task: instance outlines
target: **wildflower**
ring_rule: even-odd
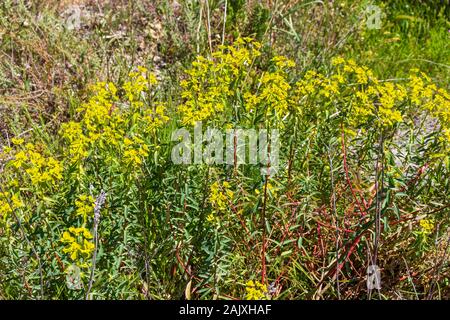
[[[11,141],[13,144],[18,146],[23,144],[24,143],[24,139],[20,138],[12,138]]]
[[[286,68],[290,68],[295,67],[295,62],[283,56],[275,56],[272,60],[278,68],[282,69]]]
[[[74,228],[76,227],[70,227],[69,230],[64,232],[61,238],[61,242],[66,244],[66,246],[63,250],[63,252],[69,254],[71,260],[76,261],[80,260],[82,257],[89,258],[94,249],[94,244],[88,240],[93,238],[92,234],[84,227]]]
[[[250,112],[254,111],[259,103],[261,102],[261,98],[256,95],[249,92],[245,92],[243,97],[245,102],[245,106],[247,111]]]
[[[276,188],[274,187],[270,181],[268,181],[267,184],[267,189],[268,193],[272,194],[275,198],[276,196]],[[261,189],[262,190],[256,189],[255,190],[255,194],[257,195],[261,195],[259,194],[264,193],[265,185],[266,184],[264,184]]]
[[[184,101],[178,108],[181,118],[182,123],[186,125],[195,125],[196,122],[209,120],[213,118],[219,119],[221,115],[225,114],[226,109],[229,105],[227,102],[229,98],[236,94],[235,89],[232,87],[242,79],[249,78],[255,78],[250,67],[253,60],[257,58],[261,53],[259,52],[260,44],[248,38],[238,38],[231,46],[221,46],[218,51],[214,52],[211,58],[206,58],[199,55],[193,63],[191,67],[187,72],[188,78],[181,82],[182,91],[181,95]],[[286,84],[280,80],[276,83],[267,75],[264,81],[271,84],[276,90],[284,91]],[[291,65],[293,63],[281,57],[273,61],[281,68],[277,72],[282,73],[281,67]],[[282,83],[282,88],[276,88],[277,83]],[[270,89],[266,89],[265,96],[268,96]],[[285,105],[281,103],[281,109],[286,109]],[[256,103],[255,98],[252,103]],[[248,93],[245,97],[249,98]],[[244,94],[249,91],[245,90]]]
[[[211,223],[212,224],[219,222],[219,218],[212,213],[210,213],[206,218],[207,222]]]
[[[88,137],[83,134],[82,124],[78,122],[71,121],[64,124],[61,127],[60,133],[65,140],[69,143],[69,147],[67,155],[71,162],[76,162],[83,159],[87,157],[88,153],[87,148],[88,150],[88,145],[89,141]]]
[[[220,186],[219,182],[214,182],[210,187],[210,195],[209,200],[215,211],[216,212],[224,212],[227,210],[229,202],[233,200],[234,192],[230,190],[230,184],[226,181],[221,184]]]
[[[138,108],[143,106],[141,99],[145,96],[145,92],[149,90],[149,86],[157,84],[156,78],[153,74],[149,74],[148,69],[144,67],[140,66],[137,71],[129,72],[130,81],[124,83],[123,87],[125,94],[133,109]]]
[[[45,158],[38,153],[32,153],[30,157],[31,166],[25,171],[28,173],[33,184],[45,183],[49,183],[55,185],[58,180],[62,179],[62,175],[63,169],[61,163],[52,157]]]
[[[264,285],[257,281],[249,280],[246,284],[246,300],[262,300],[267,299],[266,294],[268,291],[266,285]]]
[[[5,155],[9,154],[12,150],[12,148],[8,146],[3,146],[1,150],[1,155]]]
[[[11,162],[14,167],[18,169],[21,168],[28,159],[28,158],[25,152],[24,151],[20,151],[16,153],[12,162]]]
[[[158,103],[155,107],[154,109],[149,109],[144,112],[144,116],[143,119],[145,126],[145,132],[150,133],[155,133],[156,129],[157,129],[163,126],[169,119],[169,118],[165,113],[165,105],[162,103]]]
[[[124,141],[125,150],[123,154],[123,160],[126,166],[134,168],[139,167],[143,163],[143,159],[149,155],[149,146],[145,144],[143,140],[137,136],[136,136],[131,139],[129,138],[125,138]]]
[[[12,212],[11,208],[8,202],[3,200],[0,200],[0,216],[2,216],[4,218]]]
[[[14,210],[15,209],[19,208],[24,207],[24,203],[22,201],[19,197],[18,194],[13,194],[11,198],[11,201],[13,205]]]
[[[94,205],[94,226],[97,226],[99,222],[100,218],[100,213],[101,209],[104,204],[106,200],[106,194],[102,189],[100,193],[98,196],[95,200]]]
[[[433,219],[421,219],[419,223],[422,231],[424,235],[428,235],[432,233],[434,229],[434,223]]]
[[[39,152],[35,151],[35,147],[31,144],[26,144],[26,150],[21,150],[16,153],[11,163],[12,166],[17,169],[24,169],[33,184],[47,183],[54,186],[62,177],[63,168],[60,162],[51,156],[47,157]]]
[[[267,107],[267,114],[270,115],[274,110],[278,119],[283,118],[288,112],[288,92],[291,87],[285,78],[282,74],[278,72],[272,73],[265,73],[260,80],[260,84],[262,88],[261,93],[259,99],[264,102]]]
[[[335,57],[333,58],[332,59],[332,65],[340,65],[345,63],[345,60],[341,57]]]
[[[86,223],[88,217],[93,216],[94,212],[94,208],[95,206],[94,201],[95,201],[93,197],[91,196],[84,195],[80,195],[78,199],[77,199],[75,203],[76,207],[76,216],[80,216],[83,218],[83,222]]]
[[[7,192],[0,192],[0,216],[6,219],[8,215],[12,213],[15,210],[24,207],[24,204],[20,198],[20,196],[21,195],[5,191]]]

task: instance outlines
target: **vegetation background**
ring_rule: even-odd
[[[450,209],[449,112],[450,4],[448,0],[385,1],[221,0],[81,0],[45,1],[3,0],[0,9],[0,299],[414,299],[445,299],[450,297]],[[271,180],[250,166],[175,166],[170,160],[172,130],[180,127],[195,98],[207,100],[210,93],[216,100],[198,114],[211,124],[251,127],[280,126],[280,110],[289,110],[282,132],[283,173]],[[385,123],[377,108],[374,115],[352,108],[358,93],[351,88],[366,86],[349,74],[332,99],[323,91],[311,93],[338,74],[339,65],[355,68],[354,64],[370,68],[372,78],[406,87],[382,87],[395,102],[403,120]],[[250,117],[249,96],[259,94],[258,88],[269,88],[266,98],[274,107],[258,102],[265,111]],[[366,267],[376,261],[382,276],[380,290],[367,290]],[[197,56],[227,58],[219,54],[232,49],[246,57],[241,62],[235,54],[228,64],[199,62]],[[368,5],[377,5],[381,10],[381,29],[367,28]],[[287,56],[296,66],[276,65]],[[411,74],[412,68],[424,73],[419,80]],[[241,46],[235,43],[246,37],[255,39]],[[220,87],[221,80],[230,78],[230,87]],[[311,92],[294,91],[298,83],[300,88],[313,88]],[[231,94],[218,93],[210,88],[231,90]],[[235,105],[245,105],[234,114]]]

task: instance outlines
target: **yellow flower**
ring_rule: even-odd
[[[76,209],[76,213],[74,213],[78,216],[80,216],[83,218],[83,222],[86,223],[88,217],[92,217],[94,213],[95,201],[95,199],[91,196],[84,195],[80,195],[78,199],[78,200],[75,201]]]
[[[19,168],[21,168],[28,159],[28,158],[25,152],[23,151],[19,151],[19,152],[15,154],[14,158],[15,159],[11,162],[14,167],[18,169]]]
[[[260,80],[260,84],[262,89],[260,94],[259,99],[264,102],[267,107],[266,111],[269,116],[274,110],[278,120],[283,118],[288,112],[288,93],[291,87],[282,73],[276,71],[272,73],[265,73]]]
[[[40,153],[35,151],[35,147],[30,144],[26,144],[26,151],[22,150],[18,151],[11,162],[12,166],[17,169],[24,169],[33,184],[48,183],[54,186],[62,177],[63,168],[60,162],[52,157],[47,157]]]
[[[266,293],[268,292],[267,287],[259,282],[257,281],[249,280],[246,284],[246,300],[262,300],[267,299]]]
[[[64,253],[68,253],[70,254],[70,258],[75,261],[77,259],[78,255],[78,254],[81,250],[81,246],[76,242],[73,242],[69,244],[68,247],[64,248],[63,251]]]
[[[65,140],[69,143],[68,151],[66,155],[70,160],[73,163],[83,159],[88,156],[88,151],[87,151],[89,140],[83,133],[82,124],[77,122],[70,121],[62,125],[60,133]]]
[[[19,194],[12,194],[9,192],[0,193],[0,214],[4,219],[15,210],[21,208],[25,206],[21,199]]]
[[[345,60],[341,57],[335,57],[333,58],[332,59],[332,65],[340,65],[345,63]]]
[[[3,147],[2,154],[9,154],[12,150],[12,148],[8,146],[4,146],[6,147]]]
[[[208,214],[208,215],[206,219],[209,223],[212,223],[219,222],[219,218],[217,217],[212,213]]]
[[[276,197],[276,188],[274,187],[270,181],[268,181],[267,184],[267,192],[271,194],[275,197]],[[265,185],[264,183],[261,189],[262,190],[256,189],[255,190],[255,194],[257,195],[261,195],[259,194],[264,193]]]
[[[419,222],[422,232],[426,235],[428,235],[432,233],[434,229],[434,220],[432,219],[423,219]]]
[[[275,56],[272,60],[278,68],[282,69],[286,68],[290,68],[295,67],[295,62],[283,56]]]
[[[125,137],[124,142],[125,150],[123,154],[123,158],[125,165],[134,168],[139,167],[143,162],[142,158],[148,157],[149,153],[149,146],[145,144],[144,140],[136,136],[131,139]]]
[[[21,200],[17,194],[13,194],[11,198],[11,199],[13,206],[15,209],[18,208],[24,207],[24,203]]]
[[[90,253],[94,251],[95,245],[94,247],[94,243],[87,241],[89,240],[84,239],[83,242],[83,246],[80,251],[84,254],[90,255]]]
[[[74,228],[76,227],[70,227],[69,230],[64,232],[62,236],[60,241],[66,245],[62,252],[69,254],[71,260],[76,261],[80,261],[83,259],[88,259],[94,250],[95,247],[93,243],[87,240],[93,239],[93,237],[89,230],[84,227]]]
[[[133,109],[139,108],[143,106],[142,98],[146,91],[150,90],[149,86],[157,84],[157,81],[155,75],[148,72],[149,71],[145,67],[139,66],[137,71],[129,72],[130,81],[124,83],[122,87],[125,92],[125,94]]]
[[[75,238],[71,236],[69,232],[67,231],[66,230],[63,234],[61,241],[64,242],[71,243],[75,241]]]
[[[157,129],[163,126],[169,119],[169,118],[165,113],[165,105],[162,103],[158,103],[153,109],[149,109],[144,112],[144,115],[143,119],[145,127],[145,132],[150,133],[155,133],[156,129]]]
[[[181,95],[184,101],[178,108],[181,118],[182,123],[186,125],[193,125],[197,122],[213,119],[218,120],[228,106],[227,100],[236,94],[232,86],[242,79],[249,78],[254,78],[250,67],[255,58],[260,55],[259,49],[261,44],[248,38],[238,38],[232,45],[226,46],[220,46],[218,51],[214,52],[211,58],[206,58],[202,56],[198,56],[192,64],[191,68],[186,71],[188,77],[181,82],[182,91]],[[274,62],[283,65],[291,65],[291,61],[280,59]]]
[[[230,184],[226,181],[221,185],[216,180],[210,187],[210,195],[209,200],[216,213],[217,212],[226,212],[229,206],[229,203],[232,202],[234,196],[234,192],[230,190]]]
[[[20,138],[12,138],[11,141],[14,145],[22,145],[24,143],[24,139]]]

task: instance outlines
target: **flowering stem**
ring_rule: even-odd
[[[93,282],[94,278],[94,272],[96,265],[96,260],[98,244],[97,229],[96,225],[94,228],[94,240],[95,246],[93,254],[92,262],[92,266],[90,276],[88,287],[86,294],[86,300],[87,300],[92,287]]]
[[[89,282],[88,287],[86,294],[86,300],[88,299],[92,286],[94,279],[94,274],[96,265],[96,261],[98,246],[98,227],[100,220],[100,211],[106,199],[106,194],[102,189],[99,195],[95,201],[94,212],[94,241],[95,245],[93,255],[92,261],[92,265]]]

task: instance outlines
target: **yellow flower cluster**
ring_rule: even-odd
[[[68,155],[72,162],[77,162],[83,159],[88,156],[88,149],[89,139],[83,134],[82,125],[81,123],[77,122],[70,121],[61,125],[61,134],[64,139],[69,143],[68,151],[67,155]]]
[[[421,230],[424,235],[428,235],[432,233],[434,229],[434,220],[432,219],[423,219],[419,222],[421,229]]]
[[[13,160],[11,160],[10,165],[16,169],[20,170],[24,170],[27,175],[30,179],[32,184],[37,185],[37,184],[46,183],[50,185],[55,185],[62,177],[63,168],[60,162],[51,156],[46,156],[41,152],[39,152],[38,147],[30,143],[28,143],[23,149],[19,149],[13,156]]]
[[[22,138],[19,138],[15,137],[11,139],[11,142],[15,145],[21,145],[26,141]]]
[[[375,123],[376,124],[382,127],[390,127],[403,120],[401,111],[395,106],[399,104],[406,98],[406,91],[403,86],[389,82],[379,83],[377,80],[376,84],[369,85],[355,92],[354,107],[350,110],[350,114],[348,121],[350,125],[356,127],[362,124],[368,123],[369,119],[374,119]]]
[[[136,71],[130,72],[128,80],[119,89],[114,83],[99,82],[91,87],[95,94],[86,103],[76,110],[79,114],[79,121],[70,121],[61,126],[60,134],[64,142],[64,158],[71,164],[78,164],[80,172],[85,172],[83,161],[91,155],[97,159],[102,159],[110,167],[134,169],[142,165],[144,158],[149,156],[150,146],[145,138],[155,137],[157,129],[163,126],[169,119],[166,115],[166,106],[161,102],[153,101],[154,95],[153,89],[157,86],[156,77],[145,68],[139,66]],[[91,240],[93,236],[86,227],[94,216],[95,200],[92,196],[81,194],[75,201],[75,217],[82,217],[81,227],[73,226],[63,233],[61,240],[65,245],[63,252],[69,254],[70,258],[81,268],[87,267],[87,262],[94,249],[94,245]],[[19,157],[17,161],[25,161]]]
[[[229,182],[225,181],[221,184],[216,181],[210,187],[210,192],[209,201],[213,208],[213,212],[208,215],[207,219],[210,223],[216,219],[215,214],[220,213],[226,212],[228,207],[229,207],[229,203],[233,201],[234,192],[230,190],[231,186]]]
[[[182,90],[182,97],[186,101],[178,107],[182,117],[182,123],[186,125],[193,125],[199,121],[203,121],[210,118],[216,113],[224,111],[224,103],[223,96],[227,97],[233,93],[230,91],[231,75],[234,69],[238,73],[236,66],[238,61],[247,61],[245,57],[249,55],[247,51],[237,49],[227,55],[221,60],[216,56],[218,60],[208,59],[200,56],[192,63],[192,67],[187,71],[188,79],[181,81]],[[231,61],[233,57],[237,61]],[[228,72],[231,68],[231,74]],[[231,63],[227,66],[227,62]]]
[[[442,130],[442,134],[441,137],[447,147],[447,151],[450,151],[450,94],[442,88],[438,88],[435,84],[431,83],[431,79],[423,73],[420,73],[417,69],[413,69],[411,72],[408,85],[410,93],[411,102],[416,106],[428,112],[434,117],[438,119]]]
[[[275,66],[273,70],[263,73],[257,84],[258,90],[261,94],[250,94],[244,95],[247,110],[251,112],[259,105],[266,110],[265,116],[269,117],[274,114],[278,120],[281,120],[289,112],[288,108],[289,100],[289,93],[292,86],[288,83],[287,74],[287,69],[295,66],[295,63],[291,60],[283,56],[275,56],[271,61]]]
[[[272,183],[268,181],[267,184],[267,189],[268,193],[272,194],[275,198],[277,194],[277,192],[276,188],[272,185]],[[257,195],[264,194],[265,185],[263,185],[261,189],[255,189],[255,194]]]
[[[162,102],[151,102],[153,94],[151,90],[157,83],[156,77],[143,67],[138,67],[136,71],[130,72],[129,79],[121,88],[124,93],[124,102],[119,95],[117,87],[112,83],[99,82],[93,86],[94,96],[77,110],[83,116],[79,122],[73,121],[63,124],[60,133],[67,145],[66,158],[75,163],[86,158],[92,150],[97,149],[107,151],[102,154],[106,155],[108,150],[112,152],[123,149],[123,158],[126,164],[134,167],[142,164],[142,158],[149,155],[149,146],[138,136],[142,133],[155,134],[157,129],[163,126],[170,119],[165,115],[166,109]],[[116,154],[104,157],[108,161],[114,161]],[[129,135],[134,131],[138,133],[131,139],[124,136]]]
[[[149,153],[149,149],[148,145],[144,144],[143,140],[136,136],[131,139],[127,138],[124,139],[124,144],[125,150],[123,155],[125,166],[137,167],[142,164],[142,158],[147,157]]]
[[[131,81],[126,82],[123,86],[124,91],[127,98],[132,108],[139,108],[144,106],[144,102],[145,96],[150,88],[152,86],[157,84],[157,80],[154,74],[147,72],[149,71],[145,67],[139,66],[135,72],[130,72],[129,76]]]
[[[10,214],[15,210],[24,207],[24,204],[20,198],[19,194],[17,193],[12,193],[7,191],[5,192],[0,192],[0,217],[2,217],[4,221],[8,216]]]
[[[344,83],[344,78],[340,75],[334,75],[329,78],[322,74],[312,70],[306,72],[303,78],[298,81],[295,86],[295,91],[293,101],[293,103],[298,103],[305,98],[315,98],[313,99],[322,98],[330,98],[339,93],[339,88],[340,84]]]
[[[255,112],[259,107],[268,115],[276,114],[277,119],[281,119],[288,113],[288,95],[290,88],[287,78],[287,68],[295,66],[294,62],[284,57],[277,56],[272,59],[273,67],[270,71],[259,74],[254,65],[255,59],[261,55],[260,49],[261,44],[250,38],[239,38],[230,46],[219,46],[218,51],[214,52],[211,58],[200,56],[192,63],[192,67],[187,72],[187,79],[181,82],[184,103],[178,107],[184,125],[193,125],[199,121],[214,119],[220,119],[220,115],[234,114],[233,109],[242,105],[239,96],[243,98],[245,110],[249,112]]]
[[[382,82],[378,80],[370,69],[365,66],[358,66],[353,59],[346,61],[340,57],[332,59],[332,63],[337,69],[337,73],[336,78],[341,79],[340,83],[345,84],[339,93],[341,99],[344,104],[352,106],[347,110],[348,114],[347,120],[350,127],[356,127],[374,120],[375,125],[382,127],[390,127],[403,120],[401,110],[398,108],[407,96],[406,90],[402,85],[389,82]]]
[[[83,218],[83,222],[86,223],[88,218],[89,217],[93,217],[94,214],[95,200],[92,196],[84,195],[80,195],[78,199],[75,201],[76,211],[76,216],[80,216]]]
[[[93,237],[89,230],[84,227],[74,228],[76,227],[70,227],[69,230],[64,232],[61,238],[61,242],[67,245],[63,250],[63,252],[69,254],[72,261],[80,262],[80,267],[87,267],[87,262],[86,264],[85,259],[89,259],[94,249],[94,244],[90,241]]]
[[[246,297],[245,295],[246,300],[261,300],[268,299],[266,295],[268,291],[266,286],[257,281],[249,280],[246,284]]]
[[[266,116],[271,116],[275,111],[275,114],[279,120],[285,116],[288,112],[288,94],[291,87],[288,82],[285,74],[282,68],[277,67],[276,71],[264,73],[260,81],[261,90],[261,94],[257,98],[256,103],[263,103],[267,106],[266,111]],[[279,61],[276,65],[280,65]]]
[[[307,112],[316,116],[320,109],[329,106],[338,106],[339,112],[345,116],[349,132],[353,128],[372,123],[381,128],[389,128],[404,120],[403,114],[407,111],[406,102],[410,102],[421,110],[426,110],[440,120],[444,140],[449,141],[450,133],[450,97],[446,90],[437,88],[435,84],[431,84],[431,79],[417,70],[413,70],[408,83],[395,83],[391,81],[382,81],[376,78],[371,70],[364,66],[358,66],[354,60],[346,60],[341,57],[332,58],[332,64],[336,70],[330,75],[321,74],[315,71],[308,71],[296,84],[291,103],[296,106],[298,113]]]
[[[342,67],[343,72],[349,75],[353,75],[356,80],[357,84],[368,84],[370,80],[375,82],[377,84],[377,80],[374,76],[372,71],[368,67],[364,66],[360,66],[356,64],[356,63],[352,58],[346,61],[342,58],[337,57],[331,60],[333,65]]]
[[[152,134],[154,134],[158,128],[162,127],[163,125],[169,121],[169,117],[166,114],[166,108],[164,104],[162,103],[157,103],[155,107],[152,109],[145,110],[144,113],[143,122],[145,123],[144,132]]]

